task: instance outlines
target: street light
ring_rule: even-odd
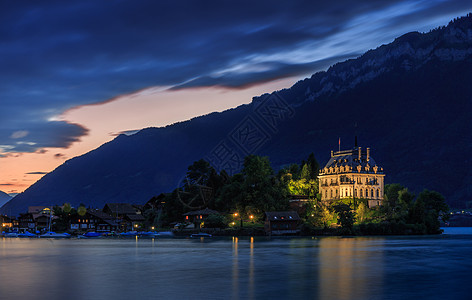
[[[242,228],[243,226],[243,222],[242,215],[240,215],[237,213],[237,212],[233,214],[236,219],[239,215],[240,216],[240,227]]]

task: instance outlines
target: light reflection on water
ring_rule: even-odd
[[[306,238],[280,238],[271,240],[266,238],[160,239],[76,240],[10,239],[0,237],[0,299],[240,299],[282,298],[301,299],[386,299],[420,298],[429,299],[468,299],[472,265],[472,235],[445,234],[441,236],[408,237]]]

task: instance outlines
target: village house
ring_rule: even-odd
[[[215,214],[219,215],[221,214],[217,211],[207,208],[206,208],[202,210],[192,211],[184,214],[185,222],[189,222],[195,224],[195,227],[201,228],[202,223],[207,219],[209,215]]]
[[[109,232],[118,230],[120,224],[111,216],[98,209],[88,209],[84,216],[76,215],[71,219],[70,225],[70,229],[74,231],[88,231],[105,232]]]
[[[324,168],[320,169],[319,176],[319,191],[322,201],[328,201],[337,200],[345,198],[360,198],[367,199],[368,205],[370,207],[381,205],[384,197],[384,177],[383,168],[378,165],[372,157],[368,147],[365,151],[360,147],[356,147],[350,150],[346,150],[335,152],[331,151],[331,155],[330,159]]]
[[[265,221],[264,228],[267,234],[272,235],[284,235],[295,234],[299,232],[298,226],[301,220],[297,212],[293,211],[284,211],[280,212],[265,212]]]
[[[16,218],[5,215],[0,215],[0,227],[2,227],[4,229],[10,229],[18,226],[18,221]]]
[[[28,206],[28,212],[24,213],[21,213],[18,219],[18,227],[20,231],[25,231],[48,230],[50,222],[54,222],[57,217],[51,215],[52,213],[51,208],[47,206]]]
[[[120,225],[119,229],[122,231],[126,231],[135,230],[142,228],[145,219],[142,213],[143,206],[138,206],[127,203],[108,203],[103,207],[103,212],[111,216],[119,221]]]

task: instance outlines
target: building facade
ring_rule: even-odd
[[[382,167],[378,166],[370,154],[370,147],[364,151],[361,147],[356,147],[350,150],[346,150],[335,152],[331,150],[331,157],[327,164],[319,171],[319,191],[323,201],[337,200],[345,198],[360,198],[367,199],[369,207],[377,206],[382,204],[384,196],[384,179],[385,175]]]

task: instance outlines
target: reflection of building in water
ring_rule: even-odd
[[[238,249],[238,237],[232,237],[233,254],[232,271],[232,298],[237,299],[239,298],[239,270]]]
[[[319,299],[365,299],[370,298],[369,291],[373,290],[372,286],[378,287],[382,283],[383,253],[379,251],[379,247],[374,247],[371,242],[379,242],[378,238],[374,239],[364,238],[321,238],[319,245]]]
[[[331,157],[325,167],[320,170],[319,177],[319,191],[321,195],[321,199],[325,201],[334,200],[345,198],[361,198],[368,199],[368,203],[369,207],[377,206],[382,204],[384,193],[384,175],[383,170],[370,155],[370,147],[366,151],[362,151],[361,147],[356,147],[350,150],[346,150],[335,152],[331,151]]]

